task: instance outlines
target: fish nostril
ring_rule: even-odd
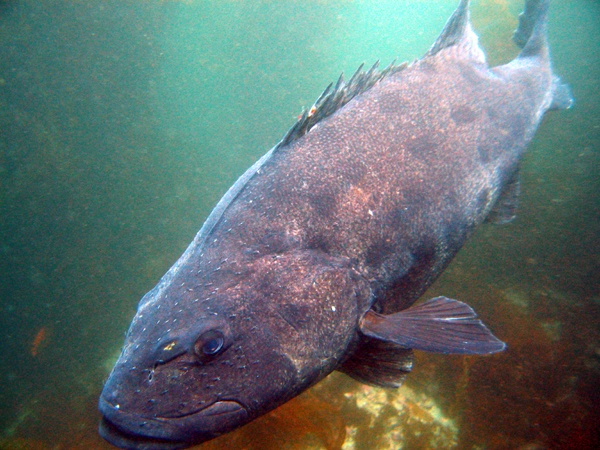
[[[152,382],[154,377],[154,373],[156,368],[158,365],[158,363],[155,363],[152,369],[150,369],[148,374],[148,378],[147,378],[149,382]]]

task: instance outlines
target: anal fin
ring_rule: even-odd
[[[361,342],[355,353],[344,363],[337,370],[342,372],[363,383],[376,386],[397,388],[402,384],[407,375],[411,371],[413,364],[413,354],[412,350],[401,347],[393,343],[366,337]]]
[[[370,311],[365,315],[361,323],[361,330],[364,335],[384,341],[393,343],[405,348],[448,354],[485,354],[498,352],[505,349],[505,343],[496,338],[481,321],[471,307],[464,303],[444,297],[436,297],[422,304],[414,306],[403,311],[386,316]]]
[[[520,180],[519,169],[512,176],[508,183],[504,187],[498,199],[489,213],[485,220],[486,223],[491,223],[501,225],[511,222],[516,218],[520,192]]]

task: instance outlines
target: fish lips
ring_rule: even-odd
[[[250,418],[245,407],[237,401],[231,400],[222,400],[187,415],[175,418],[159,417],[147,418],[121,410],[118,405],[114,405],[101,397],[99,403],[99,409],[103,416],[99,426],[99,432],[102,437],[111,444],[124,449],[149,450],[168,450],[185,448],[212,439],[236,428],[248,422]]]

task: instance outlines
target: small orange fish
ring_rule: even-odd
[[[38,330],[31,344],[30,350],[30,354],[35,358],[38,354],[41,346],[46,343],[46,340],[48,336],[48,332],[46,328],[47,327],[43,327]]]

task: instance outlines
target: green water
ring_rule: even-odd
[[[96,434],[95,400],[121,345],[137,303],[185,249],[216,202],[239,175],[281,138],[297,117],[341,71],[349,75],[362,63],[416,59],[428,49],[457,3],[453,0],[435,1],[86,1],[4,0],[0,2],[0,340],[0,445],[9,448],[63,448],[104,446]],[[489,435],[471,430],[459,436],[458,448],[515,448],[519,445],[539,444],[543,448],[564,448],[573,439],[557,436],[556,422],[589,436],[571,448],[596,448],[598,434],[589,428],[598,421],[600,364],[600,5],[592,0],[553,1],[550,22],[550,40],[555,72],[571,85],[577,102],[571,111],[547,114],[523,163],[521,203],[518,220],[504,227],[482,227],[432,291],[454,296],[486,311],[486,302],[508,302],[545,331],[556,351],[525,373],[517,367],[502,366],[510,391]],[[505,62],[517,53],[509,42],[522,2],[482,0],[473,4],[473,21],[491,62]],[[436,398],[447,412],[457,408],[441,380],[444,374],[428,372],[420,376],[438,380],[438,391],[418,382],[418,371],[413,386]],[[527,378],[555,373],[553,392],[517,388],[531,384]],[[492,314],[486,321],[511,346],[511,338]],[[431,361],[444,369],[443,355]],[[544,398],[529,398],[533,391]],[[480,298],[483,291],[494,300]]]

